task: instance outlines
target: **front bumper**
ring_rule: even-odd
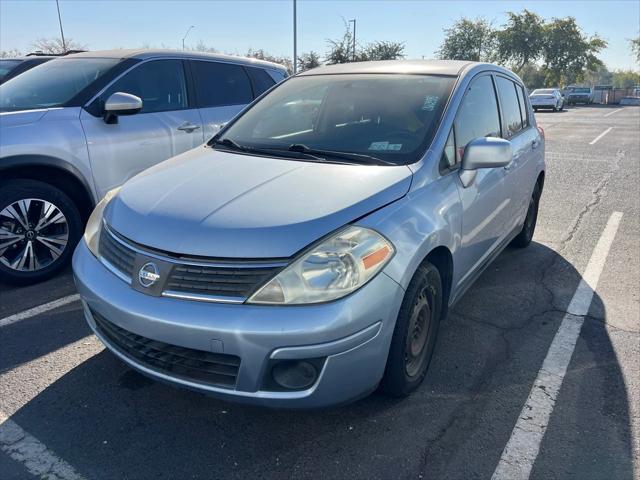
[[[340,300],[323,304],[304,306],[271,306],[218,304],[151,296],[136,291],[104,267],[89,251],[83,240],[74,254],[73,265],[75,282],[82,299],[87,321],[96,334],[110,350],[133,368],[156,379],[230,400],[286,408],[313,408],[345,403],[366,395],[376,388],[383,375],[395,322],[404,294],[403,289],[383,272],[358,291]],[[160,342],[205,352],[222,353],[241,357],[234,388],[227,388],[188,379],[147,365],[128,355],[106,338],[97,327],[93,314],[98,314],[121,329]],[[270,364],[275,359],[324,359],[318,379],[312,386],[303,391],[272,391],[264,387]]]

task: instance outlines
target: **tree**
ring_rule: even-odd
[[[298,57],[298,71],[303,71],[312,69],[317,67],[321,65],[320,55],[313,51],[307,52],[309,53],[304,53]]]
[[[356,54],[356,58],[360,61],[389,60],[395,60],[405,58],[404,52],[405,44],[400,42],[384,41],[378,41],[369,44],[359,53]]]
[[[22,55],[22,51],[21,53],[18,49],[12,48],[14,49],[5,50],[1,50],[0,53],[0,58],[12,58],[21,57]]]
[[[353,35],[347,23],[345,21],[345,32],[341,38],[336,40],[327,40],[329,50],[325,56],[326,64],[337,64],[346,63],[354,61],[355,56],[353,50]]]
[[[629,89],[635,87],[636,85],[640,85],[640,73],[636,72],[632,70],[617,70],[612,73],[612,83],[615,88],[625,88]]]
[[[290,75],[293,71],[293,67],[291,59],[288,57],[280,56],[276,56],[264,51],[263,49],[255,50],[251,48],[247,51],[246,56],[249,57],[272,62],[285,66]]]
[[[607,42],[597,35],[589,37],[583,34],[572,16],[560,19],[556,18],[545,26],[545,39],[542,51],[542,55],[548,83],[556,85],[567,84],[581,81],[587,71],[597,70],[604,63],[595,55],[607,46]]]
[[[497,58],[500,62],[511,64],[516,70],[520,70],[527,64],[531,62],[535,62],[541,55],[544,42],[544,20],[536,14],[525,9],[519,14],[511,12],[507,12],[508,20],[503,29],[496,33],[496,40]]]
[[[629,39],[630,46],[632,51],[636,57],[636,62],[640,64],[640,36],[637,36],[639,37],[633,39]]]
[[[527,88],[531,91],[537,88],[541,88],[545,87],[545,73],[541,70],[539,66],[534,63],[528,63],[523,66],[517,72]]]
[[[490,61],[494,58],[495,36],[495,32],[490,22],[482,18],[472,20],[463,17],[459,20],[451,27],[444,30],[445,34],[445,38],[437,53],[438,57],[442,59],[480,61]]]
[[[187,47],[187,50],[190,50],[200,52],[216,53],[220,52],[216,49],[217,48],[211,47],[206,44],[201,40],[199,40],[195,47]]]
[[[336,64],[357,61],[394,60],[404,58],[404,52],[405,46],[404,42],[384,41],[378,41],[366,44],[363,48],[356,44],[354,53],[353,35],[347,23],[345,21],[345,32],[341,38],[336,40],[327,40],[329,50],[325,57],[327,64]]]
[[[65,38],[65,44],[66,50],[63,46],[62,38],[40,38],[31,44],[34,50],[47,54],[60,54],[65,53],[65,51],[74,50],[85,50],[87,46],[77,42],[71,38]]]

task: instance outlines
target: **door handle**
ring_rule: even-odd
[[[531,144],[532,148],[532,150],[534,150],[540,145],[540,141],[536,139],[534,140],[533,140]]]
[[[187,122],[176,128],[179,129],[177,130],[184,131],[190,133],[200,128],[200,126],[189,122]]]

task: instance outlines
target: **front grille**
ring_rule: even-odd
[[[173,268],[165,288],[172,291],[220,296],[226,296],[247,298],[254,289],[263,284],[277,272],[280,267],[238,268],[178,265]]]
[[[112,234],[105,229],[103,229],[99,239],[99,254],[102,257],[114,267],[129,278],[131,278],[135,259],[135,252],[116,240]]]
[[[141,255],[148,260],[170,265],[167,269],[168,273],[162,280],[162,294],[166,296],[199,300],[241,303],[254,291],[278,273],[288,262],[284,260],[267,261],[216,259],[206,260],[185,258],[175,254],[161,252],[134,244],[113,231],[105,225],[100,236],[99,254],[123,279],[136,281],[137,273],[133,272],[137,255]]]
[[[154,340],[136,334],[119,327],[106,319],[98,313],[91,311],[98,330],[118,351],[155,371],[183,379],[226,388],[234,388],[240,364],[240,357],[227,354],[215,354],[210,352],[177,346]]]

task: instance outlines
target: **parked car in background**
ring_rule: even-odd
[[[234,119],[203,148],[194,149],[143,172],[109,194],[96,207],[74,256],[74,276],[88,323],[103,343],[129,366],[157,379],[231,400],[281,407],[319,407],[352,401],[373,391],[380,383],[391,396],[406,396],[418,387],[426,375],[441,319],[507,244],[525,247],[532,241],[544,179],[544,140],[519,77],[495,65],[455,61],[385,61],[343,64],[312,69],[284,81]]]
[[[554,111],[561,111],[564,107],[564,98],[559,89],[552,88],[550,89],[537,89],[532,92],[529,97],[532,106],[535,111],[539,109],[551,109]]]
[[[580,103],[585,104],[592,104],[594,95],[592,87],[571,87],[568,91],[566,95],[566,100],[567,104],[571,105]]]
[[[159,162],[204,143],[247,104],[287,76],[286,69],[280,65],[252,59],[201,53],[147,50],[116,50],[82,53],[58,58],[38,66],[0,86],[0,280],[24,283],[42,280],[52,275],[70,260],[73,249],[81,235],[84,222],[96,203],[109,191],[137,173]]]

